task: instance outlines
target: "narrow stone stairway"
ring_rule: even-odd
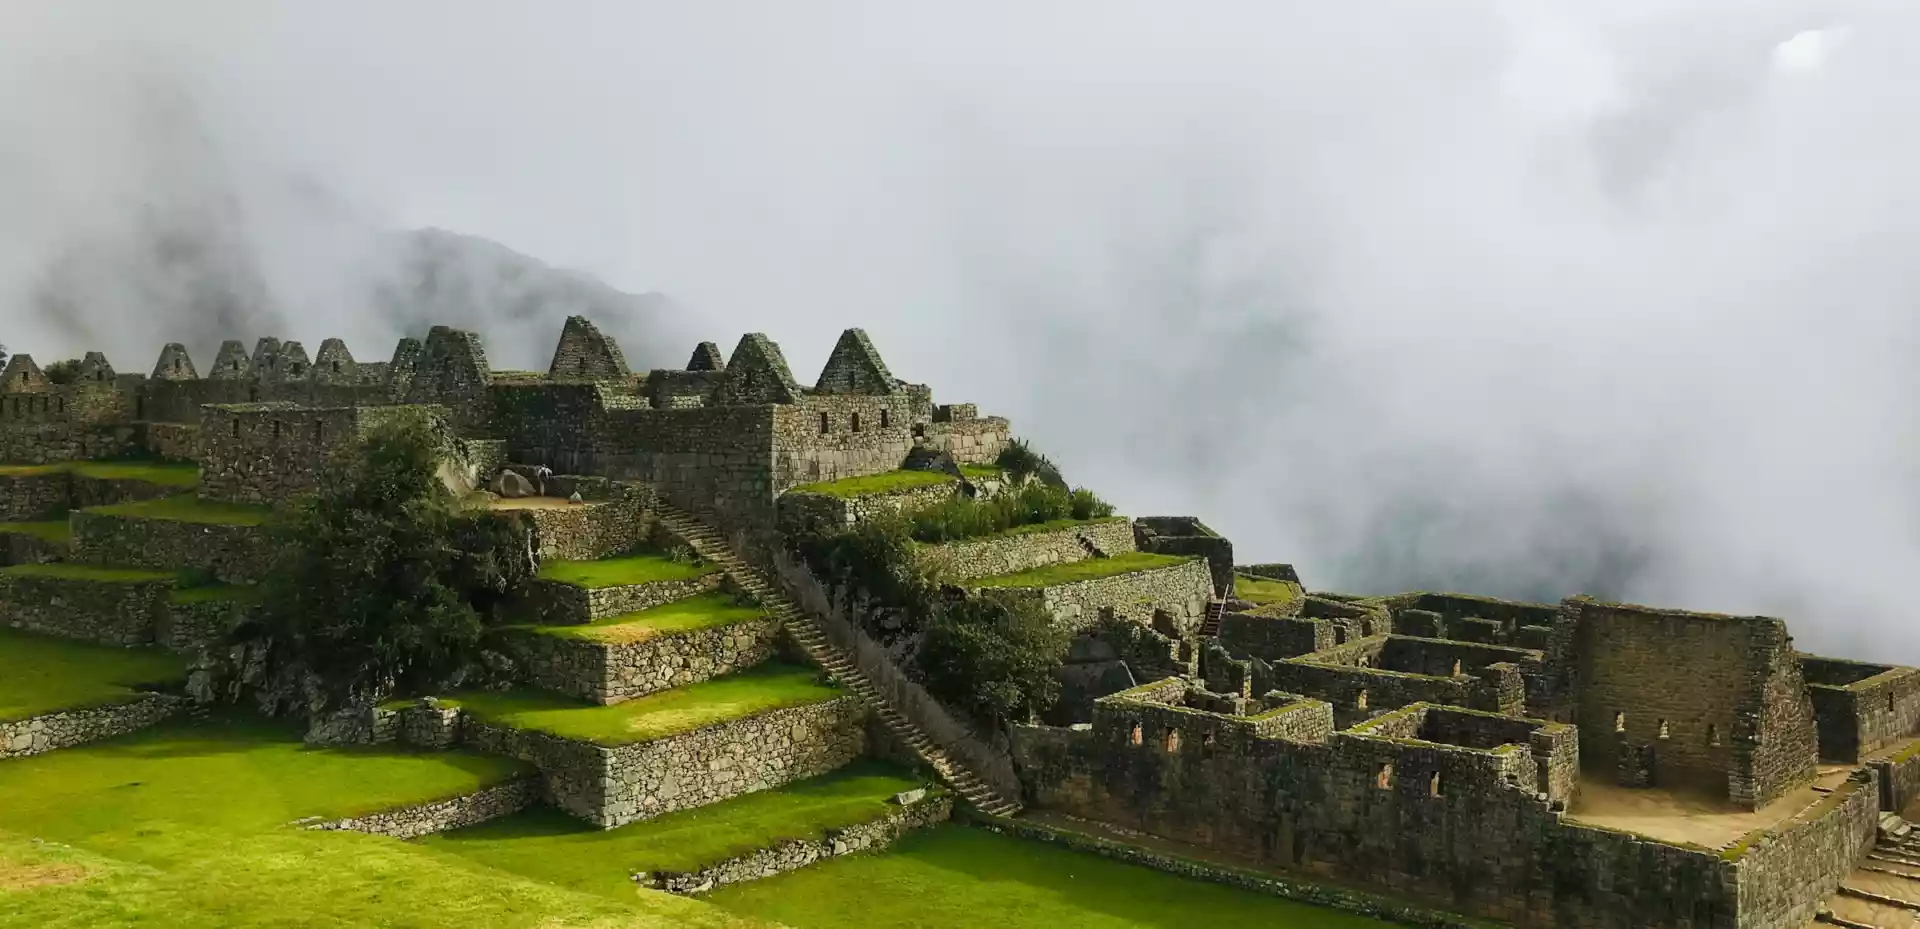
[[[1215,599],[1209,602],[1198,634],[1203,637],[1211,637],[1218,636],[1226,608],[1226,600]]]
[[[1883,813],[1878,840],[1874,848],[1843,882],[1818,919],[1819,923],[1857,929],[1913,929],[1920,926],[1920,834],[1896,815]]]
[[[825,669],[830,675],[872,707],[892,735],[922,758],[952,789],[983,813],[1007,816],[1020,812],[1017,801],[1005,797],[943,750],[913,722],[891,705],[851,658],[829,640],[816,618],[805,610],[781,587],[766,580],[763,574],[738,555],[717,530],[662,501],[654,504],[659,521],[709,561],[721,567],[738,585],[778,619],[815,662]]]

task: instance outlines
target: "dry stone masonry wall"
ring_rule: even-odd
[[[634,642],[606,642],[532,632],[519,632],[510,639],[514,655],[524,667],[527,682],[543,689],[567,694],[599,704],[614,704],[662,690],[698,682],[758,665],[775,656],[779,629],[776,619],[767,618],[681,633],[661,635]]]
[[[179,712],[187,704],[184,698],[160,694],[147,694],[121,704],[67,710],[14,721],[0,721],[0,759],[23,757],[97,741],[139,730],[155,724]]]
[[[927,563],[938,567],[943,576],[956,581],[1001,574],[1010,574],[1048,565],[1077,562],[1098,555],[1111,556],[1134,551],[1134,531],[1124,519],[1112,518],[1061,529],[1039,532],[1020,532],[996,537],[928,546],[921,555]]]
[[[784,840],[773,846],[689,872],[643,872],[633,875],[636,884],[677,894],[701,894],[723,886],[768,877],[841,856],[877,851],[890,847],[907,833],[950,820],[954,802],[948,794],[926,795],[878,819],[829,830],[818,838]]]

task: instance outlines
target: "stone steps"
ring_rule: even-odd
[[[978,809],[992,815],[1013,815],[1020,810],[1018,803],[999,795],[993,788],[942,751],[936,743],[893,706],[848,656],[832,644],[815,620],[792,599],[739,557],[720,533],[662,502],[655,505],[660,521],[708,561],[721,567],[741,589],[752,596],[783,623],[796,642],[833,678],[871,707],[893,738],[910,748],[942,778],[953,790]]]

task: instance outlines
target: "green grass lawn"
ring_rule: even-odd
[[[624,899],[633,893],[630,874],[645,870],[692,871],[787,839],[820,838],[827,830],[878,819],[900,808],[887,801],[894,794],[922,786],[919,780],[876,761],[860,761],[827,775],[609,830],[600,830],[557,811],[543,808],[425,840],[425,844],[507,871],[569,888]]]
[[[758,881],[724,887],[705,898],[726,908],[800,929],[971,929],[985,925],[1005,929],[1186,929],[1381,929],[1393,924],[1210,883],[1191,880],[1039,842],[1008,837],[970,827],[951,825],[911,834],[884,854],[843,857]]]
[[[880,474],[798,486],[791,490],[795,493],[811,493],[843,498],[848,498],[886,493],[956,482],[951,475],[936,472],[900,470]]]
[[[591,589],[648,583],[690,580],[719,572],[720,568],[713,564],[678,562],[664,555],[648,553],[589,561],[550,559],[542,562],[538,575],[542,579],[561,582]]]
[[[192,487],[198,485],[199,469],[198,464],[145,461],[83,461],[73,463],[70,469],[76,476],[106,480],[133,480],[173,487]]]
[[[967,586],[979,588],[1002,587],[1037,588],[1097,579],[1145,570],[1169,567],[1194,560],[1189,557],[1164,555],[1140,552],[1129,552],[1107,558],[1099,558],[1070,563],[1050,565],[1015,573],[982,578],[966,581]]]
[[[1283,604],[1291,602],[1304,594],[1299,587],[1288,582],[1256,577],[1243,574],[1235,574],[1235,595],[1240,599],[1259,604]]]
[[[104,515],[208,524],[243,526],[255,526],[264,524],[272,514],[271,508],[263,505],[243,504],[204,500],[193,494],[181,494],[168,497],[89,508],[82,512]]]
[[[71,542],[72,535],[70,522],[64,519],[59,520],[15,522],[0,522],[0,533],[18,533],[32,536],[46,542],[58,544],[66,544]]]
[[[0,928],[33,929],[279,927],[399,927],[403,929],[587,929],[756,926],[698,902],[634,889],[623,900],[584,894],[518,876],[415,843],[347,833],[304,832],[285,824],[308,816],[335,818],[465,794],[524,772],[515,762],[451,752],[413,752],[386,748],[318,749],[302,746],[296,730],[272,723],[219,717],[198,724],[169,724],[111,741],[0,763]]]
[[[988,480],[1001,479],[1005,477],[1005,471],[997,466],[987,465],[978,465],[960,464],[959,469],[963,476],[971,480]]]
[[[727,592],[712,592],[644,610],[622,614],[583,625],[544,625],[525,627],[536,634],[613,644],[631,644],[662,636],[711,628],[764,618],[765,610],[757,605],[741,605]]]
[[[48,563],[9,566],[0,569],[0,576],[48,578],[109,583],[133,583],[176,582],[179,576],[173,572],[138,568],[107,567],[66,563]]]
[[[115,704],[137,698],[135,686],[178,682],[186,676],[184,659],[161,649],[133,649],[112,647],[0,628],[0,721],[23,719],[58,710]]]
[[[484,722],[516,728],[528,729],[611,747],[653,740],[783,708],[821,702],[843,695],[838,689],[820,682],[816,670],[769,663],[744,672],[655,693],[612,706],[593,705],[544,691],[473,692],[454,694],[450,699]]]

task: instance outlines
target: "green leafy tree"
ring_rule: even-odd
[[[51,383],[61,385],[74,383],[79,378],[82,361],[78,359],[64,359],[50,364],[43,368],[42,372]]]
[[[1054,704],[1062,688],[1055,675],[1070,638],[1040,607],[1027,601],[1006,602],[986,596],[943,603],[930,619],[916,661],[929,692],[980,717],[996,721],[1022,720]]]
[[[321,468],[316,492],[302,498],[273,526],[278,558],[264,587],[259,635],[266,641],[268,664],[285,679],[303,681],[314,712],[430,689],[472,667],[487,626],[475,604],[506,593],[528,569],[513,550],[524,544],[508,523],[480,522],[456,513],[456,502],[435,475],[443,440],[423,416],[386,423]]]

